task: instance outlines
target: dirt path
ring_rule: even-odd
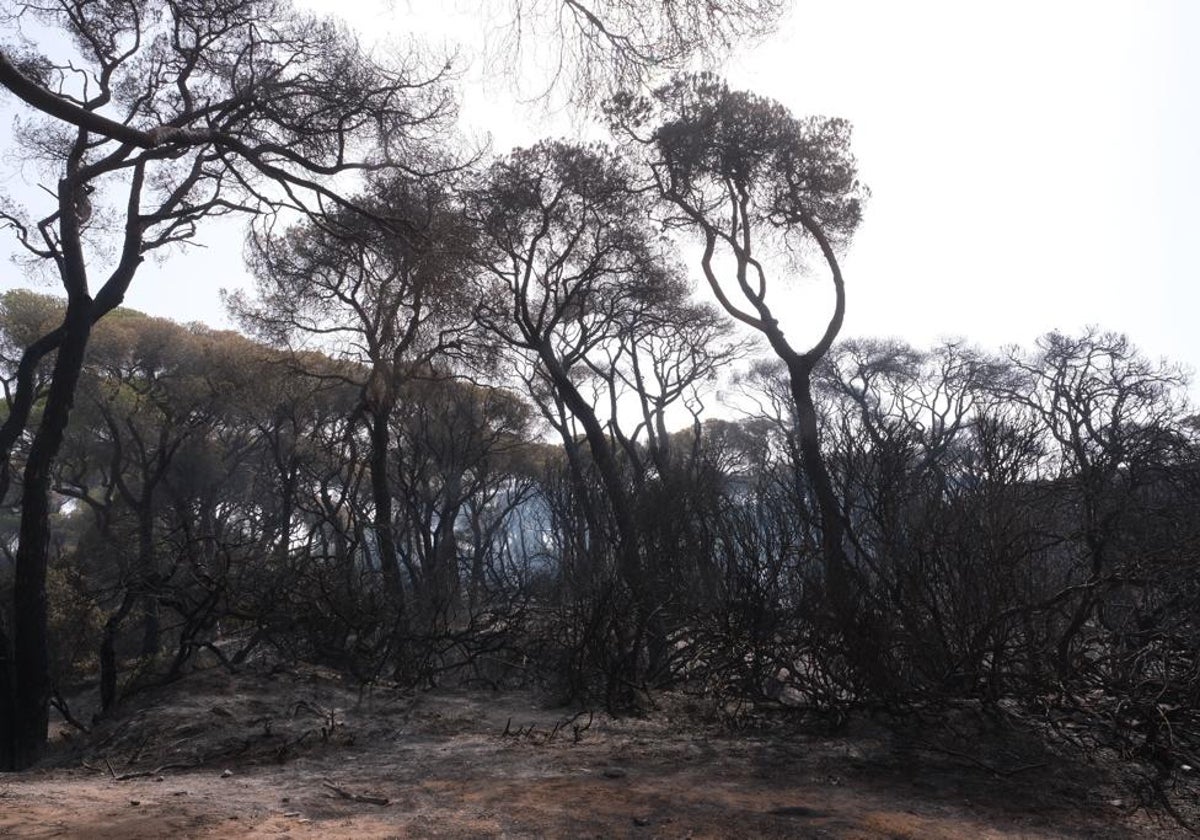
[[[0,837],[39,838],[355,838],[761,838],[973,838],[1117,838],[1173,836],[1168,827],[1130,819],[1095,773],[1048,758],[1030,762],[1014,752],[1000,774],[983,769],[967,751],[897,746],[885,732],[863,725],[835,738],[754,734],[733,738],[667,711],[642,719],[613,719],[597,714],[566,722],[563,710],[543,709],[528,695],[439,693],[361,698],[326,677],[195,677],[156,694],[92,735],[85,743],[61,743],[45,769],[0,778]]]

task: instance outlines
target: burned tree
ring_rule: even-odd
[[[435,128],[451,107],[437,80],[414,65],[385,68],[369,57],[343,29],[272,0],[130,0],[100,4],[74,0],[18,3],[14,19],[63,33],[54,57],[28,49],[0,53],[0,82],[33,110],[19,137],[56,175],[50,207],[32,216],[7,201],[0,217],[34,261],[43,261],[58,275],[68,298],[63,322],[28,346],[19,365],[17,388],[0,439],[6,470],[12,448],[30,419],[35,371],[40,361],[56,350],[47,399],[23,467],[20,530],[11,614],[12,639],[1,639],[0,695],[11,712],[0,721],[0,767],[17,770],[36,761],[46,737],[48,696],[45,579],[49,539],[48,500],[52,465],[62,443],[93,323],[119,305],[146,253],[189,241],[206,218],[234,213],[318,212],[331,205],[346,206],[335,176],[400,165],[419,171],[425,130]],[[90,277],[101,271],[105,278],[95,289]]]
[[[827,584],[835,610],[846,620],[854,611],[843,516],[820,447],[816,409],[812,392],[812,373],[840,332],[845,312],[845,289],[837,252],[858,226],[866,191],[857,180],[856,165],[850,150],[850,126],[843,119],[797,118],[776,102],[747,93],[734,91],[710,75],[680,77],[646,98],[620,94],[608,105],[612,123],[643,150],[668,223],[698,236],[703,246],[701,268],[714,297],[731,317],[762,334],[788,371],[791,395],[795,403],[799,446],[820,515]],[[834,302],[823,333],[807,350],[797,350],[767,300],[771,282],[772,254],[786,253],[796,260],[814,248],[829,270]]]

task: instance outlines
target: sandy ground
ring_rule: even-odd
[[[780,727],[735,733],[704,721],[703,709],[680,698],[664,698],[661,710],[635,719],[547,707],[530,693],[353,691],[330,674],[308,670],[234,676],[212,671],[143,695],[89,736],[62,734],[42,767],[26,773],[0,776],[0,838],[355,838],[848,838],[972,838],[1122,838],[1183,836],[1169,824],[1132,811],[1099,771],[1011,743],[1011,735],[989,740],[946,732],[901,738],[866,720],[835,735],[802,734]]]

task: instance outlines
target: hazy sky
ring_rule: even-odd
[[[776,36],[735,56],[721,69],[733,85],[776,98],[798,115],[816,113],[851,119],[862,177],[872,191],[865,221],[844,261],[849,298],[845,335],[898,335],[920,345],[944,336],[962,336],[987,347],[1028,342],[1051,327],[1074,331],[1090,323],[1127,332],[1146,352],[1200,368],[1200,338],[1191,323],[1200,307],[1200,238],[1193,233],[1200,219],[1200,3],[1193,0],[1012,0],[993,2],[951,0],[799,0]],[[217,289],[244,284],[240,230],[223,226],[200,237],[208,247],[142,268],[126,303],[153,314],[225,325]],[[464,119],[469,133],[491,133],[496,151],[572,129],[571,120],[521,108],[503,83],[481,84],[489,70],[477,60],[465,73]],[[312,0],[301,4],[333,12],[351,7],[365,39],[412,32],[440,43],[461,36],[477,39],[483,18],[467,11],[423,13],[427,0]],[[827,315],[826,281],[793,283],[783,319],[797,331]],[[6,285],[21,285],[24,279],[10,271]]]

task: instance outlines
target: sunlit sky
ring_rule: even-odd
[[[721,69],[732,85],[773,97],[797,113],[847,117],[855,126],[855,148],[863,179],[872,191],[864,223],[844,259],[849,301],[844,336],[901,336],[920,346],[943,337],[962,337],[988,348],[1030,341],[1050,328],[1077,331],[1089,323],[1126,332],[1148,353],[1200,369],[1200,338],[1192,326],[1200,301],[1200,49],[1200,3],[1193,0],[905,0],[798,0],[775,36],[735,53]],[[126,303],[155,315],[227,325],[217,290],[245,286],[240,228],[220,224],[201,233],[205,246],[142,268]],[[489,135],[496,152],[577,129],[580,118],[521,104],[509,86],[479,61],[465,64],[463,120],[468,136]],[[338,15],[348,8],[365,41],[414,34],[441,46],[463,37],[469,46],[482,37],[483,16],[416,0],[305,0],[299,4]],[[795,282],[775,303],[800,344],[828,310],[826,284],[817,278]],[[28,283],[14,268],[2,286]]]

